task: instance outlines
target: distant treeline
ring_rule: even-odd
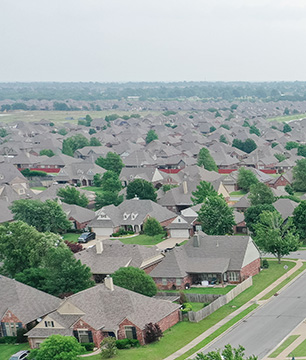
[[[48,100],[63,101],[69,99],[80,101],[115,100],[126,99],[136,97],[141,101],[150,100],[163,100],[198,97],[203,101],[214,100],[225,100],[232,101],[238,99],[260,99],[264,101],[276,101],[280,100],[299,101],[306,100],[306,82],[265,82],[261,83],[239,82],[186,82],[164,83],[159,82],[123,83],[61,83],[0,83],[0,101],[7,100],[21,101],[36,100]]]

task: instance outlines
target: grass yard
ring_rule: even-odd
[[[227,293],[232,290],[235,286],[236,285],[228,285],[225,287],[215,287],[217,288],[209,287],[191,287],[191,288],[187,290],[183,290],[184,293],[207,294],[218,294],[223,295]],[[177,294],[178,290],[163,290],[161,291],[172,293],[172,292]]]
[[[300,335],[291,335],[270,355],[269,354],[269,358],[275,358],[282,352],[297,339]]]
[[[126,244],[130,244],[149,245],[155,245],[163,241],[164,241],[163,235],[150,236],[142,234],[143,235],[139,235],[132,237],[124,237],[116,238],[116,240],[119,239],[122,243]]]
[[[230,196],[243,196],[248,192],[246,192],[242,190],[238,190],[240,191],[234,191],[230,193]]]
[[[292,353],[288,354],[288,356],[301,357],[306,357],[306,340],[303,341],[303,342],[292,351]]]
[[[66,240],[70,242],[77,242],[80,235],[80,233],[65,233],[67,234],[63,234],[63,240]]]
[[[97,194],[102,194],[103,192],[102,188],[100,187],[89,186],[85,187],[81,187],[80,189],[91,191],[95,192]]]
[[[9,360],[10,356],[21,350],[25,350],[29,349],[29,345],[26,343],[24,344],[15,345],[9,344],[0,344],[0,360]]]
[[[301,268],[300,268],[291,275],[289,276],[278,285],[274,288],[268,293],[263,297],[259,300],[264,300],[268,299],[272,296],[287,284],[302,272],[306,269],[306,263],[304,262]]]
[[[46,190],[46,187],[42,187],[44,186],[40,187],[32,187],[31,190],[38,190],[42,191]]]
[[[141,360],[143,359],[158,360],[162,359],[177,351],[205,331],[233,312],[263,290],[286,272],[283,266],[286,265],[290,268],[295,264],[286,260],[281,263],[271,262],[269,269],[263,270],[257,275],[253,277],[253,286],[247,289],[242,293],[230,302],[222,307],[206,318],[198,323],[180,322],[165,332],[163,337],[159,342],[144,346],[139,348],[119,351],[116,359],[133,360]],[[181,356],[179,359],[184,359],[198,350],[223,332],[257,307],[254,303],[240,314],[235,317],[202,342],[187,353]],[[87,360],[96,360],[100,359],[99,355],[87,357]]]
[[[306,117],[306,114],[296,114],[294,115],[282,116],[266,119],[269,121],[273,121],[286,122],[292,120],[296,120],[301,119],[305,117]]]

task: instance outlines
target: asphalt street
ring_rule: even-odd
[[[266,355],[286,336],[301,322],[306,318],[306,274],[304,274],[279,295],[275,297],[269,302],[257,310],[249,317],[245,320],[237,325],[219,340],[204,350],[205,353],[219,348],[222,349],[226,344],[230,344],[234,347],[241,345],[246,349],[245,352],[248,357],[254,353],[260,360]]]

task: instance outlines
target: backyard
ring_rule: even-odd
[[[29,345],[26,343],[24,344],[17,344],[19,345],[13,344],[0,344],[0,360],[9,360],[10,356],[21,350],[25,350],[29,349]]]

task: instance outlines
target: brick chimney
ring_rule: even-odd
[[[111,278],[110,275],[107,275],[104,280],[104,285],[105,283],[106,288],[112,291],[114,291],[114,288],[112,276]]]
[[[103,251],[103,244],[102,239],[101,241],[97,241],[96,246],[96,252],[97,254],[101,254]]]

